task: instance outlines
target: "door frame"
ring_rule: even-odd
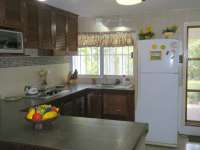
[[[200,127],[186,125],[186,113],[187,105],[186,107],[187,97],[186,91],[187,85],[187,68],[188,50],[188,27],[191,26],[200,26],[200,22],[188,22],[184,23],[184,32],[183,53],[183,62],[182,79],[183,85],[180,91],[180,104],[179,119],[180,117],[179,124],[179,133],[189,135],[193,135],[200,136]]]

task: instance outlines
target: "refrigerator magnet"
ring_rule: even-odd
[[[160,51],[150,51],[150,60],[153,61],[160,61],[162,58],[162,52]]]
[[[158,48],[157,44],[153,44],[152,47],[153,51],[154,50]]]
[[[166,49],[166,45],[161,45],[160,48],[161,50],[165,50]]]

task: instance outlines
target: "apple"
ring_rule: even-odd
[[[42,119],[42,115],[39,113],[37,112],[33,115],[32,120],[35,121],[41,121]]]

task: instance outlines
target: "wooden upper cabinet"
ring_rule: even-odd
[[[38,18],[38,3],[32,0],[27,0],[25,4],[25,12],[23,16],[25,18],[24,27],[24,44],[25,48],[32,48],[37,49],[39,44],[39,37]]]
[[[52,9],[48,6],[44,4],[40,4],[39,7],[39,15],[38,13],[39,17],[39,49],[49,50],[53,50],[54,49],[53,38],[53,32],[52,15]]]
[[[66,51],[70,54],[76,54],[78,50],[78,16],[73,14],[69,14],[68,17],[68,25],[67,40],[68,45],[67,50],[69,51]]]
[[[4,24],[5,10],[5,0],[0,0],[0,26],[3,26]]]
[[[76,54],[78,45],[78,16],[74,14],[55,8],[43,3],[41,3],[35,0],[0,0],[0,28],[6,28],[24,32],[23,33],[24,37],[24,47],[32,49],[39,49],[38,54],[43,56],[45,55],[49,56],[50,55],[54,55],[63,56],[67,54]]]
[[[53,18],[54,36],[54,40],[55,44],[54,42],[55,47],[54,51],[54,55],[59,56],[60,56],[66,55],[67,49],[67,22],[66,13],[63,11],[59,10],[55,9],[57,10],[54,10]]]
[[[0,17],[1,21],[0,22],[1,22],[1,26],[8,28],[11,28],[21,30],[22,28],[23,21],[22,16],[22,12],[24,5],[24,0],[0,0],[0,13],[1,13]]]

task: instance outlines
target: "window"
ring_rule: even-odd
[[[84,48],[79,48],[78,52],[78,56],[73,56],[73,70],[77,69],[80,75],[100,75],[100,48],[98,47],[86,47]]]
[[[133,47],[127,46],[125,47],[105,47],[104,50],[104,75],[133,75],[133,60],[131,56],[133,52]]]
[[[186,122],[190,124],[196,123],[200,123],[200,25],[199,27],[193,26],[190,27],[189,26],[187,30],[188,32],[187,36],[188,38],[187,42],[188,48],[187,69],[187,76],[186,95]]]
[[[98,76],[109,75],[133,75],[133,46],[126,46],[122,47],[93,47],[79,48],[78,52],[78,56],[73,56],[73,70],[77,69],[80,75],[94,75]]]

